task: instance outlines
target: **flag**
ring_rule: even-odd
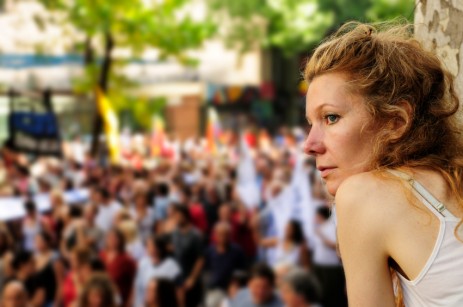
[[[241,200],[246,206],[247,208],[252,209],[256,208],[260,205],[261,197],[257,179],[257,175],[251,151],[244,137],[241,137],[240,155],[240,159],[238,164],[237,173],[237,192]]]
[[[217,152],[217,147],[219,140],[220,139],[222,135],[222,131],[219,118],[217,113],[215,109],[211,107],[210,106],[208,110],[207,125],[206,133],[207,141],[207,148],[209,152],[209,153],[216,154]]]
[[[104,125],[104,130],[105,134],[111,162],[114,163],[119,163],[120,159],[119,128],[119,121],[117,116],[110,102],[100,88],[96,89],[97,104],[99,112],[102,117]]]
[[[151,155],[154,157],[159,157],[163,154],[165,139],[165,124],[163,119],[159,114],[155,114],[153,117],[152,124],[151,149]]]

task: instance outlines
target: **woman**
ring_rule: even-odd
[[[308,266],[308,252],[304,237],[303,231],[300,223],[295,220],[290,220],[286,225],[284,237],[280,239],[276,237],[262,238],[260,241],[261,246],[267,248],[275,247],[275,252],[273,262],[272,264],[274,268],[281,265],[294,266]]]
[[[159,278],[161,277],[173,281],[179,280],[181,270],[178,264],[169,254],[166,240],[162,237],[152,237],[146,241],[146,248],[148,255],[140,261],[135,281],[135,306],[141,306],[145,297],[149,281],[153,278]]]
[[[317,166],[330,194],[335,195],[338,224],[339,247],[345,269],[349,302],[350,306],[395,306],[393,282],[390,269],[397,274],[405,306],[463,306],[463,247],[460,223],[463,216],[463,189],[461,179],[463,175],[463,142],[456,114],[459,104],[453,83],[454,78],[443,66],[435,55],[424,50],[418,42],[410,37],[410,28],[395,25],[380,32],[377,26],[349,23],[316,49],[305,69],[305,77],[309,84],[306,103],[306,113],[311,129],[305,144],[305,152],[315,157]]]
[[[43,285],[45,290],[44,306],[51,306],[55,301],[58,306],[60,298],[59,296],[61,283],[64,278],[64,267],[62,263],[58,258],[58,254],[51,249],[52,237],[45,232],[41,232],[36,236],[35,243],[37,252],[34,254],[36,266],[35,279],[36,283]]]
[[[116,303],[117,293],[112,283],[107,274],[103,273],[94,273],[86,283],[83,288],[82,293],[80,294],[78,302],[76,306],[79,307],[115,307],[120,305]]]
[[[137,262],[142,259],[145,254],[145,250],[142,239],[140,237],[139,233],[139,229],[135,221],[131,219],[126,219],[118,223],[117,227],[123,234],[125,238],[126,244],[126,250],[131,257]]]
[[[175,284],[171,280],[163,278],[154,278],[150,280],[146,289],[145,300],[145,307],[177,307],[179,306],[176,294]]]
[[[24,204],[24,208],[26,213],[23,219],[22,224],[23,246],[24,249],[32,252],[36,250],[35,243],[35,239],[36,235],[40,233],[41,231],[46,230],[46,224],[37,210],[35,202],[31,200],[27,200]]]
[[[150,236],[154,229],[154,224],[155,220],[154,211],[150,206],[149,208],[147,194],[143,192],[138,192],[134,197],[134,203],[130,210],[130,214],[133,219],[137,222],[139,230],[142,240],[146,240]]]
[[[92,264],[92,255],[89,249],[81,248],[81,247],[77,247],[72,250],[69,257],[70,268],[65,277],[62,284],[60,301],[64,307],[73,306],[77,300],[79,294],[83,286],[89,278],[92,272],[91,268]]]
[[[117,287],[122,301],[122,306],[128,306],[129,298],[136,272],[136,264],[132,257],[126,252],[125,238],[120,230],[116,229],[112,229],[107,233],[105,249],[100,253],[100,257],[105,266],[110,277]]]
[[[275,264],[286,264],[290,265],[299,266],[307,265],[308,252],[303,232],[301,225],[298,221],[294,220],[290,220],[287,224],[285,230],[284,238],[278,242],[276,246],[275,257]]]

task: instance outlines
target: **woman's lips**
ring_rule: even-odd
[[[324,178],[328,176],[336,167],[320,167],[318,168],[321,174],[321,177]]]

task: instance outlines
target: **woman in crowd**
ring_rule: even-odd
[[[113,284],[107,274],[103,273],[94,273],[90,278],[85,284],[79,297],[77,304],[75,304],[75,307],[116,307],[121,305],[117,303],[118,297],[117,292]]]
[[[82,288],[85,283],[89,278],[92,270],[92,255],[89,249],[82,248],[77,247],[73,249],[69,256],[70,269],[67,272],[62,284],[60,300],[64,307],[74,306],[75,303]]]
[[[23,247],[26,250],[31,251],[35,251],[36,247],[35,246],[35,239],[36,235],[43,231],[47,231],[47,223],[43,220],[41,216],[37,211],[36,205],[34,201],[28,199],[24,204],[26,214],[22,222]]]
[[[350,306],[395,306],[395,292],[391,270],[398,276],[405,306],[463,306],[463,244],[461,235],[463,211],[463,149],[462,128],[457,115],[459,104],[452,75],[434,54],[424,49],[417,40],[413,39],[410,27],[393,25],[380,26],[356,23],[348,23],[316,49],[306,66],[305,77],[309,84],[306,103],[306,116],[311,128],[305,144],[305,151],[315,157],[317,166],[330,194],[335,195],[339,245],[347,280],[347,290]]]
[[[52,306],[54,302],[55,305],[59,304],[60,298],[61,285],[65,276],[64,274],[65,270],[64,265],[56,252],[52,250],[52,238],[47,232],[40,232],[36,237],[35,241],[36,251],[34,256],[36,265],[35,280],[38,284],[43,284],[45,291],[45,306]]]
[[[122,306],[129,306],[128,303],[136,271],[136,263],[132,257],[126,252],[126,248],[125,239],[121,231],[113,227],[106,235],[106,244],[104,249],[100,253],[100,257],[105,266],[108,273],[111,279],[116,285],[120,295],[121,296]]]
[[[143,192],[138,192],[134,196],[133,201],[133,205],[130,209],[130,213],[132,217],[137,223],[142,240],[147,239],[153,231],[154,227],[155,218],[154,214],[154,210],[148,205],[148,201],[147,194]]]
[[[145,304],[139,306],[152,307],[179,307],[176,291],[175,285],[173,281],[165,278],[154,278],[149,281],[146,289],[145,296]]]
[[[176,261],[170,256],[168,251],[167,240],[159,236],[152,237],[146,241],[147,256],[139,262],[139,264],[135,281],[134,296],[135,302],[135,306],[141,306],[150,280],[155,277],[161,277],[172,281],[176,281],[180,278],[181,271],[180,267]]]
[[[137,262],[142,259],[145,254],[145,249],[143,245],[142,240],[139,233],[139,229],[135,221],[131,219],[125,219],[118,223],[117,227],[123,234],[125,238],[126,242],[126,250],[131,257]]]
[[[290,220],[287,224],[285,230],[284,236],[281,240],[277,237],[265,238],[260,239],[260,244],[264,247],[268,248],[275,247],[275,251],[273,263],[274,267],[278,265],[301,266],[308,266],[308,249],[305,243],[305,239],[301,225],[297,220]]]

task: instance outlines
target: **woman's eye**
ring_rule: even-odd
[[[330,114],[325,116],[326,123],[329,125],[336,123],[339,119],[340,117],[338,115],[332,114]]]

